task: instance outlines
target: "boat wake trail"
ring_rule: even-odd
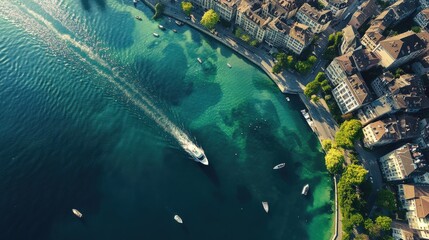
[[[35,20],[40,26],[45,28],[58,39],[66,43],[68,50],[82,62],[86,63],[95,71],[117,89],[126,99],[129,102],[145,113],[149,117],[160,127],[167,133],[171,135],[188,154],[196,161],[200,162],[205,165],[209,165],[206,157],[205,157],[203,149],[193,142],[189,136],[181,129],[168,119],[168,118],[148,97],[144,95],[133,85],[127,82],[125,78],[121,77],[118,72],[115,72],[110,64],[98,55],[88,46],[72,37],[71,35],[60,32],[54,25],[41,15],[22,5],[8,11],[0,11],[0,15],[6,15],[4,18],[14,23],[19,22],[19,19],[13,19],[17,16],[16,12],[17,10],[24,14],[28,15]],[[27,26],[20,26],[25,28]]]

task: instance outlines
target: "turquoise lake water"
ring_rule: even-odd
[[[325,169],[320,145],[298,111],[305,107],[294,95],[289,103],[269,78],[253,65],[230,50],[187,26],[179,27],[165,17],[157,22],[150,19],[153,14],[143,3],[134,9],[132,1],[98,0],[41,0],[11,1],[5,0],[0,9],[0,187],[0,239],[262,239],[329,239],[332,229],[332,182]],[[174,135],[164,131],[172,126],[184,132],[192,140],[204,149],[210,163],[207,167],[193,161],[180,145]],[[300,190],[308,182],[311,186],[309,196],[303,197]],[[85,216],[78,220],[70,211],[77,207]],[[275,172],[272,166],[285,161],[287,167]],[[270,211],[265,214],[261,201],[269,201]],[[181,226],[172,219],[178,213],[185,223]],[[164,32],[158,29],[159,22],[168,29]],[[152,37],[153,31],[161,34],[159,38]],[[203,58],[203,65],[196,62],[197,57]],[[136,21],[135,15],[141,16],[143,21]]]

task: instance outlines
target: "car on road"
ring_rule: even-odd
[[[373,177],[371,175],[369,178],[371,183],[375,183],[373,181]]]

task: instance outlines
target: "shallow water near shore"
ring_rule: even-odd
[[[267,239],[330,239],[332,224],[332,182],[326,171],[319,142],[298,111],[304,107],[296,95],[288,103],[273,82],[257,68],[227,48],[187,26],[179,27],[166,17],[156,22],[151,20],[152,12],[141,3],[134,9],[132,1],[108,0],[30,0],[21,2],[6,1],[0,10],[0,131],[0,187],[3,196],[0,200],[0,239]],[[210,163],[207,167],[193,161],[170,135],[150,116],[150,112],[164,115],[204,149]],[[85,216],[80,220],[70,213],[72,208],[78,208]],[[307,183],[311,185],[309,196],[303,197],[300,190]],[[287,167],[275,172],[272,167],[284,161]],[[181,226],[172,219],[178,213],[185,223]],[[269,202],[270,212],[265,214],[261,201]],[[166,32],[158,29],[159,22],[166,27]],[[160,38],[153,37],[152,32],[160,33]],[[135,19],[136,15],[143,17],[142,22]],[[201,65],[197,61],[198,56],[204,61]]]

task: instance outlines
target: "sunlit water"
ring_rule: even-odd
[[[300,239],[329,239],[332,222],[332,185],[324,167],[320,146],[300,115],[301,103],[294,96],[289,103],[264,74],[228,49],[186,26],[180,28],[166,18],[159,20],[168,30],[164,32],[158,29],[158,23],[151,20],[152,12],[142,5],[135,9],[130,1],[114,1],[31,0],[25,1],[5,1],[0,9],[0,131],[0,187],[2,194],[0,201],[0,239]],[[210,162],[209,167],[193,162],[181,146],[192,141],[203,147]],[[300,196],[301,189],[307,182],[311,185],[309,197]],[[83,220],[77,219],[70,211],[77,207],[84,215]],[[270,203],[270,212],[266,215],[261,204],[262,200]],[[271,168],[281,162],[286,162],[286,167],[277,172]],[[185,223],[181,226],[172,219],[178,213]],[[195,60],[198,56],[205,61],[201,65]],[[160,38],[153,38],[152,32],[160,33]],[[141,16],[143,21],[134,20],[135,15]]]

